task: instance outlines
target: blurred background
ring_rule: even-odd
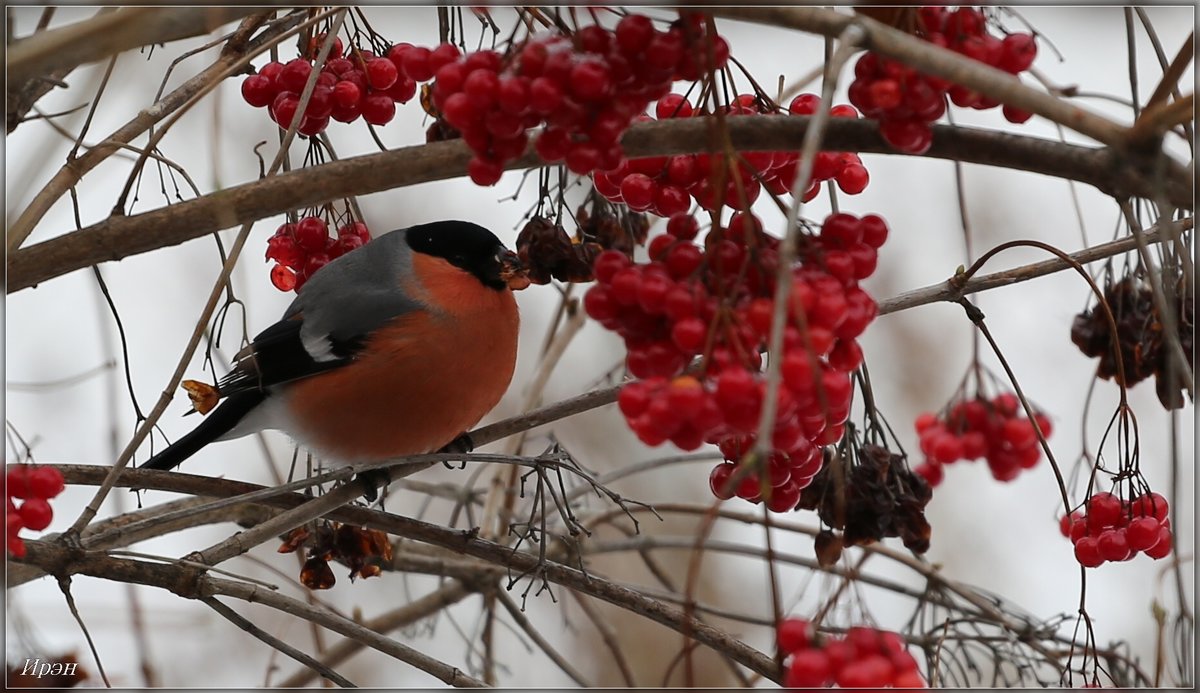
[[[221,266],[215,242],[208,237],[100,266],[123,323],[131,370],[124,372],[116,327],[89,269],[11,295],[5,304],[7,462],[21,461],[23,439],[37,462],[110,465],[136,428],[126,377],[143,411],[151,409],[174,368]],[[1068,541],[1058,533],[1061,500],[1051,467],[1044,461],[1009,484],[994,481],[983,463],[953,465],[926,511],[934,532],[929,558],[951,579],[1000,595],[1038,621],[1075,613],[1079,605],[1079,570]],[[162,591],[79,577],[72,591],[114,686],[252,686],[279,682],[299,667],[241,632],[206,607]],[[1116,386],[1102,380],[1091,392],[1095,361],[1084,358],[1068,339],[1071,320],[1091,302],[1086,284],[1065,272],[981,294],[976,300],[1027,395],[1053,419],[1051,446],[1065,471],[1074,467],[1085,446],[1093,453],[1117,402]],[[879,300],[944,280],[966,261],[952,162],[864,153],[872,184],[861,195],[839,197],[842,210],[884,215],[893,233],[866,288]],[[878,318],[862,339],[879,408],[919,463],[912,421],[922,411],[936,411],[953,394],[971,361],[972,327],[959,307],[941,303]],[[1144,104],[1162,73],[1152,45],[1136,19],[1130,56],[1123,9],[1115,7],[1021,7],[1018,14],[1042,35],[1036,68],[1053,83],[1116,99],[1080,99],[1089,108],[1129,124],[1131,91]],[[1093,189],[1032,174],[965,165],[963,189],[975,253],[1012,239],[1036,238],[1070,252],[1125,232],[1116,203]],[[269,161],[278,143],[276,125],[243,102],[233,78],[180,121],[160,147],[205,192],[254,180],[260,171],[255,144]],[[451,217],[485,224],[511,246],[537,191],[511,171],[492,189],[454,180],[391,190],[357,200],[373,233]],[[1168,562],[1141,558],[1088,571],[1086,604],[1100,645],[1124,639],[1150,671],[1159,633],[1151,605],[1180,609]],[[1176,412],[1177,434],[1147,381],[1129,392],[1140,425],[1140,469],[1151,486],[1164,494],[1177,479],[1177,540],[1190,612],[1193,603],[1194,407]],[[82,636],[53,579],[46,578],[6,591],[7,661],[72,651],[99,682]],[[643,447],[610,406],[537,430],[526,443],[530,453],[544,449],[551,434],[591,469],[604,472],[676,452]],[[207,41],[196,38],[121,56],[84,139],[91,146],[151,103],[172,61]],[[734,55],[765,85],[799,79],[820,64],[825,47],[822,38],[720,20]],[[6,217],[11,222],[64,161],[73,142],[42,119],[22,124],[6,141]],[[243,318],[250,336],[272,323],[292,298],[272,288],[261,253],[281,218],[258,221],[232,279],[245,314],[232,310],[220,351],[227,360],[238,348]],[[558,589],[555,603],[545,593],[528,601],[529,615],[583,672],[602,685],[622,682],[576,602]],[[770,619],[768,572],[756,558],[710,553],[703,562],[702,600]],[[570,344],[542,399],[555,402],[593,388],[623,357],[619,338],[590,322]],[[480,597],[472,596],[403,632],[404,642],[469,671],[480,659],[465,640],[478,641]],[[534,287],[517,295],[523,317],[521,349],[513,385],[489,422],[519,413],[561,295],[552,287]],[[627,613],[605,608],[643,685],[681,684],[664,676],[681,636]],[[343,612],[372,616],[434,589],[435,577],[390,575],[353,584],[339,575],[338,585],[317,597]],[[629,497],[653,503],[709,502],[709,461],[667,467],[614,488]],[[251,437],[207,448],[182,470],[270,484],[272,477],[260,445]],[[569,679],[510,630],[499,630],[500,683],[519,686],[570,685]],[[113,156],[78,186],[80,219],[85,226],[108,217],[134,163],[131,157]],[[359,686],[423,686],[434,678],[369,650],[338,668]],[[437,43],[434,8],[367,9],[374,29],[395,42]],[[844,623],[870,618],[881,627],[900,629],[914,605],[909,599],[865,586],[838,617]],[[784,566],[777,571],[785,610],[805,616],[838,582]],[[65,111],[92,100],[105,66],[82,66],[38,105],[46,113]],[[213,525],[164,537],[135,547],[145,553],[177,557],[230,535],[234,525]],[[187,187],[147,165],[131,213],[147,211],[193,195]],[[1193,7],[1153,7],[1145,9],[1169,58],[1194,26]],[[297,572],[296,558],[261,550],[223,566],[279,584]],[[308,625],[238,602],[232,606],[268,631],[311,652],[314,643]],[[379,134],[389,148],[422,142],[427,122],[418,104],[410,101]],[[389,497],[387,509],[447,523],[451,504],[402,490]],[[362,122],[328,128],[340,158],[374,152],[377,147]],[[615,552],[596,560],[596,570],[627,582],[653,584],[639,561]],[[43,241],[76,228],[69,197],[64,195],[26,242]],[[72,487],[56,500],[53,532],[66,528],[94,492]],[[159,424],[172,440],[195,425],[181,392]],[[182,59],[165,82],[170,90],[212,62],[219,47]],[[765,540],[761,527],[721,523],[713,537],[760,548]],[[644,532],[691,537],[699,519],[675,516],[667,522],[644,520]],[[999,113],[953,110],[955,123],[1012,130]],[[750,644],[770,653],[769,629],[715,620]],[[875,559],[867,569],[906,585],[921,586],[921,578],[894,563]],[[810,538],[780,531],[772,536],[775,550],[812,557]],[[281,433],[265,437],[274,463],[286,476],[294,447]],[[17,6],[8,10],[16,36],[31,34],[42,9]],[[986,268],[994,271],[1044,259],[1037,251],[1018,249],[1004,252]],[[701,649],[703,684],[731,685],[727,669]],[[135,508],[137,496],[114,491],[101,511],[102,518]],[[1026,135],[1058,139],[1058,128],[1037,116],[1016,130]],[[423,472],[422,481],[463,483],[474,470]],[[661,559],[682,582],[689,553],[664,551]],[[88,18],[94,9],[59,8],[51,27]],[[779,233],[784,218],[761,200],[757,209],[768,230]],[[54,120],[69,133],[78,133],[87,108]],[[818,221],[830,210],[827,192],[803,210]],[[200,349],[186,376],[206,381]],[[1170,145],[1182,160],[1191,160],[1187,145],[1176,138]],[[1004,372],[984,346],[981,360],[996,373]],[[508,10],[492,11],[502,29],[512,25]],[[170,494],[148,493],[143,504],[166,502]],[[1195,79],[1191,66],[1180,83],[1186,93]],[[304,143],[293,144],[293,165],[303,159]],[[1008,15],[1005,26],[1023,31],[1022,19]],[[752,506],[733,499],[729,508],[748,512]],[[814,525],[812,512],[793,518]]]

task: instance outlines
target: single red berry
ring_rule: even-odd
[[[364,70],[366,74],[368,83],[373,89],[382,91],[391,87],[396,81],[400,74],[395,64],[386,58],[375,58],[366,62]]]
[[[1101,533],[1097,538],[1097,544],[1100,554],[1105,560],[1113,562],[1123,561],[1130,556],[1132,552],[1127,540],[1125,529],[1109,529]]]
[[[1074,548],[1074,553],[1078,562],[1085,567],[1093,568],[1103,564],[1105,560],[1100,551],[1097,538],[1089,536],[1085,536],[1076,542]]]
[[[48,499],[53,498],[60,494],[65,488],[63,476],[57,468],[52,466],[41,466],[33,469],[29,474],[29,489],[34,496]]]
[[[710,489],[714,496],[722,500],[727,500],[733,497],[736,489],[732,488],[730,481],[737,469],[736,465],[728,463],[722,463],[713,467],[709,477],[709,481]]]
[[[395,102],[387,94],[373,93],[363,99],[361,105],[361,111],[363,119],[370,124],[380,126],[385,125],[394,118],[396,111]]]
[[[312,71],[312,64],[302,58],[295,58],[284,65],[277,76],[276,81],[280,88],[298,95],[302,92]]]
[[[1132,514],[1137,517],[1152,517],[1161,523],[1167,518],[1169,510],[1168,502],[1161,494],[1153,493],[1144,494],[1134,499],[1130,503]]]
[[[9,510],[7,514],[6,526],[7,536],[10,538],[17,536],[24,527],[24,524],[18,510],[14,509]],[[1157,528],[1154,536],[1157,541]]]
[[[30,474],[31,470],[30,465],[22,464],[10,466],[6,474],[6,494],[11,498],[17,498],[19,499],[30,498],[34,496],[30,484]]]
[[[53,517],[53,512],[48,502],[42,498],[28,498],[20,506],[19,513],[24,526],[35,531],[40,531],[49,526]]]
[[[403,51],[403,67],[408,76],[418,82],[427,81],[433,77],[434,71],[430,61],[431,51],[425,47],[415,46]]]
[[[1118,497],[1110,493],[1102,492],[1093,495],[1088,501],[1087,514],[1090,526],[1097,528],[1109,527],[1117,524],[1121,518],[1122,510],[1122,502]]]
[[[657,185],[647,174],[633,173],[626,177],[620,184],[621,194],[626,204],[636,211],[643,211],[647,209],[653,204],[655,195],[657,191]]]
[[[484,187],[488,187],[496,184],[502,176],[504,170],[502,164],[492,159],[482,158],[478,156],[473,156],[468,164],[468,174],[474,184]]]
[[[942,465],[932,460],[928,460],[917,466],[913,471],[924,478],[931,487],[936,487],[944,480],[944,469]]]
[[[861,165],[854,164],[845,167],[836,177],[837,184],[840,189],[847,194],[853,195],[861,193],[867,186],[869,182],[869,175],[867,169]]]
[[[637,55],[645,49],[656,33],[651,20],[648,16],[639,14],[629,14],[622,18],[615,27],[614,38],[617,46],[624,55],[632,57]]]
[[[911,154],[925,154],[932,144],[932,132],[927,122],[919,120],[889,120],[883,122],[879,125],[881,135],[892,146],[899,151]]]
[[[602,101],[611,97],[614,88],[609,70],[602,62],[589,60],[576,64],[572,69],[569,82],[572,95],[581,101],[590,103]]]
[[[256,107],[265,107],[272,103],[276,95],[275,85],[272,80],[260,74],[248,76],[241,84],[241,93],[244,100],[250,105]]]
[[[24,557],[26,554],[26,548],[24,542],[21,538],[13,536],[8,537],[8,552],[14,557],[19,559]]]
[[[325,249],[328,236],[328,228],[325,222],[317,217],[309,216],[302,219],[296,224],[295,235],[297,244],[306,251],[313,252],[319,252]]]
[[[290,269],[282,265],[277,263],[270,269],[270,279],[273,285],[279,290],[285,292],[290,291],[296,288],[296,274]]]
[[[1129,548],[1135,551],[1145,551],[1153,547],[1159,540],[1160,523],[1152,517],[1138,517],[1130,521],[1125,531],[1125,535]]]
[[[1160,526],[1159,530],[1158,539],[1154,546],[1144,551],[1145,554],[1153,559],[1157,560],[1165,557],[1171,553],[1173,541],[1171,530],[1164,526]]]

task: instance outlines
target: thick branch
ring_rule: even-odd
[[[240,224],[332,200],[461,176],[471,155],[462,142],[441,142],[339,160],[228,188],[209,195],[129,217],[112,217],[89,227],[13,252],[9,258],[7,291],[11,293],[88,266],[174,245]],[[1091,148],[1013,134],[949,126],[934,126],[934,143],[926,156],[1028,171],[1087,183],[1114,197],[1156,197],[1163,193],[1177,207],[1191,209],[1192,196],[1185,180],[1168,179],[1166,190],[1158,190],[1151,175],[1144,175],[1112,150]],[[623,143],[629,156],[656,156],[698,151],[706,147],[714,119],[690,118],[637,124],[626,133]],[[807,117],[728,118],[731,143],[740,150],[798,150],[810,121]],[[895,154],[880,136],[874,121],[839,119],[829,123],[823,145],[831,150]],[[528,168],[540,162],[530,153],[508,165],[510,169]]]
[[[36,33],[9,46],[7,64],[9,84],[18,83],[41,75],[103,59],[118,53],[143,46],[168,42],[209,33],[222,25],[270,8],[250,6],[228,7],[130,7],[59,28]]]

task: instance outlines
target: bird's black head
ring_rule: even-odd
[[[473,223],[461,221],[440,221],[408,228],[406,235],[408,244],[412,250],[443,259],[475,276],[484,285],[497,290],[508,289],[508,284],[502,277],[505,255],[510,253],[491,231]]]

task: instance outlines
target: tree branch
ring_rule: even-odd
[[[16,251],[9,256],[7,292],[11,293],[85,267],[185,242],[233,226],[332,200],[461,176],[471,155],[464,142],[454,141],[413,146],[326,163],[227,188],[206,196],[132,216],[114,216],[85,228]],[[934,142],[926,156],[1033,172],[1087,183],[1114,197],[1156,197],[1163,193],[1177,207],[1190,210],[1193,196],[1186,180],[1168,178],[1166,190],[1159,190],[1152,175],[1142,173],[1113,150],[1092,148],[1014,134],[951,126],[934,126]],[[622,143],[630,157],[670,155],[705,150],[715,118],[688,118],[635,124],[626,134]],[[731,142],[739,150],[799,150],[810,120],[807,116],[736,118],[727,120]],[[836,118],[828,125],[823,146],[830,150],[897,154],[882,139],[873,120]],[[530,148],[526,155],[509,163],[509,169],[523,169],[541,164]]]
[[[209,33],[222,25],[271,8],[254,6],[206,7],[129,7],[66,26],[37,33],[15,42],[8,47],[7,64],[9,83],[20,83],[41,75],[103,59],[118,53],[143,46],[168,42]]]

